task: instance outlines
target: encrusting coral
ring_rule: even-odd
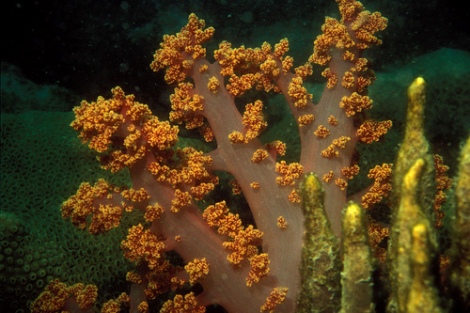
[[[373,106],[366,89],[375,79],[366,59],[361,56],[362,51],[381,42],[374,34],[386,28],[387,20],[379,13],[366,11],[361,3],[353,0],[337,0],[342,20],[327,18],[308,62],[295,68],[293,59],[287,55],[289,44],[287,38],[272,46],[266,42],[259,48],[233,47],[225,40],[214,53],[214,63],[208,62],[203,44],[213,37],[214,30],[192,13],[178,35],[165,35],[150,67],[155,71],[165,70],[165,81],[176,88],[170,98],[172,109],[169,123],[154,116],[147,105],[138,102],[119,87],[112,88],[112,99],[100,97],[94,102],[84,101],[74,109],[75,118],[71,126],[79,132],[79,138],[98,154],[103,168],[113,172],[128,171],[132,185],[118,188],[103,179],[94,184],[82,183],[77,192],[62,204],[62,216],[78,227],[97,235],[119,226],[123,214],[134,211],[142,212],[142,221],[129,228],[127,238],[120,243],[125,257],[137,266],[126,276],[131,285],[130,292],[102,305],[102,312],[118,312],[123,308],[132,312],[149,312],[159,295],[172,291],[186,290],[184,295],[176,295],[161,306],[160,312],[204,312],[207,305],[216,304],[231,312],[371,312],[380,306],[377,295],[381,285],[390,312],[426,312],[421,301],[443,310],[465,300],[437,301],[432,265],[437,256],[430,211],[434,187],[427,183],[433,173],[434,164],[428,153],[422,134],[421,111],[424,103],[424,79],[418,78],[410,88],[410,113],[406,124],[416,131],[407,131],[401,151],[405,151],[410,140],[415,146],[400,154],[394,175],[393,220],[388,253],[377,245],[388,233],[387,228],[371,218],[365,212],[390,194],[392,187],[392,164],[377,165],[369,170],[370,186],[353,198],[360,203],[348,202],[347,186],[360,170],[355,155],[355,144],[378,142],[391,126],[391,121],[367,120],[365,112]],[[289,163],[278,159],[285,153],[286,144],[279,141],[263,144],[258,136],[269,126],[263,115],[264,103],[258,99],[249,102],[241,113],[234,102],[253,91],[282,94],[297,122],[301,144],[300,161]],[[76,285],[69,287],[55,279],[31,306],[33,312],[51,312],[64,309],[73,312],[87,312],[96,298],[96,289],[92,286]],[[232,212],[225,201],[211,202],[208,196],[219,183],[219,170],[233,175],[233,192],[243,194],[250,208],[255,225],[245,225],[239,215]],[[187,129],[198,129],[206,141],[215,141],[217,147],[206,153],[191,147],[177,147],[179,128],[171,123],[184,124]],[[312,63],[327,67],[322,74],[328,80],[321,98],[315,106],[303,82],[312,72]],[[468,275],[468,240],[457,239],[452,264],[463,266],[462,275]],[[458,202],[458,223],[468,226],[468,193],[457,192]],[[463,300],[469,294],[459,276],[453,276],[452,285]],[[372,274],[377,268],[388,273],[380,283]],[[168,252],[176,252],[184,266],[171,261]],[[459,181],[468,176],[468,167],[462,166]],[[373,260],[373,254],[379,255],[382,263]]]

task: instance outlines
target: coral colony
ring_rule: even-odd
[[[193,13],[177,35],[165,35],[150,67],[155,71],[165,71],[165,81],[172,86],[170,121],[161,121],[144,105],[118,87],[112,89],[112,99],[99,98],[94,102],[84,101],[74,109],[75,119],[71,125],[79,134],[80,139],[99,154],[102,167],[113,173],[128,169],[131,187],[116,187],[102,179],[94,184],[84,183],[62,206],[62,215],[78,227],[97,235],[119,226],[123,213],[142,211],[142,220],[131,227],[121,245],[125,257],[137,266],[126,276],[131,291],[101,305],[102,312],[150,312],[158,295],[175,292],[162,306],[159,312],[205,312],[207,306],[216,304],[231,312],[373,312],[380,284],[371,278],[375,266],[383,268],[386,286],[381,296],[390,312],[437,312],[457,303],[464,304],[470,288],[462,279],[468,272],[468,258],[461,256],[468,247],[468,234],[468,182],[468,147],[462,158],[460,191],[456,191],[458,228],[453,256],[447,262],[461,270],[451,277],[454,299],[438,302],[438,289],[431,282],[431,263],[436,260],[434,227],[431,215],[421,197],[430,175],[434,175],[434,161],[427,156],[427,145],[422,134],[422,107],[424,103],[424,79],[418,78],[409,89],[410,110],[405,138],[396,167],[392,227],[383,227],[363,212],[389,195],[392,188],[392,164],[380,164],[369,169],[370,186],[356,197],[358,203],[348,202],[347,193],[348,183],[360,170],[354,155],[357,144],[378,142],[391,126],[391,121],[374,121],[366,118],[365,111],[373,106],[366,90],[375,78],[361,52],[382,42],[374,34],[385,29],[388,20],[379,13],[366,11],[359,1],[337,0],[342,20],[327,17],[307,63],[294,68],[293,58],[287,55],[289,44],[286,38],[273,46],[267,43],[258,48],[236,47],[224,40],[213,53],[214,63],[209,62],[203,44],[213,37],[214,31]],[[255,97],[240,113],[234,100],[248,92],[282,93],[297,123],[301,146],[299,162],[286,163],[282,158],[288,146],[280,140],[262,144],[258,136],[269,126],[262,115],[267,105]],[[96,309],[97,287],[78,283],[71,287],[55,279],[31,305],[33,312],[87,312]],[[232,191],[244,195],[256,225],[246,225],[223,200],[202,206],[218,183],[221,171],[233,175]],[[176,123],[198,131],[206,141],[217,143],[211,152],[202,152],[190,146],[177,146],[179,129]],[[312,63],[324,66],[323,76],[328,80],[320,100],[315,105],[303,82],[312,72]],[[435,202],[437,209],[450,182],[441,174],[439,192]],[[185,264],[174,264],[166,255],[175,251]],[[390,233],[389,252],[377,244]],[[437,173],[445,174],[446,167],[436,158]],[[189,287],[199,285],[196,291]]]

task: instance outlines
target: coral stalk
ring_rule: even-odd
[[[233,47],[227,42],[222,42],[214,53],[214,63],[208,62],[203,44],[212,38],[214,31],[193,13],[177,35],[166,35],[155,54],[151,67],[155,71],[164,70],[167,83],[176,87],[171,99],[170,123],[184,124],[187,129],[198,129],[206,141],[215,140],[217,146],[213,151],[203,153],[193,148],[177,148],[178,128],[153,116],[148,107],[118,87],[112,89],[113,99],[98,98],[96,102],[84,102],[74,110],[76,118],[72,124],[82,140],[99,153],[102,166],[112,172],[128,169],[132,187],[118,188],[100,180],[95,186],[84,184],[62,207],[63,217],[95,234],[115,228],[124,212],[141,210],[145,220],[129,229],[129,234],[122,244],[125,256],[137,265],[138,271],[129,273],[128,278],[134,285],[130,303],[132,311],[148,311],[148,301],[164,292],[176,289],[185,284],[201,284],[203,291],[196,295],[177,296],[162,307],[161,312],[169,312],[178,307],[190,307],[199,312],[205,306],[217,303],[230,312],[291,312],[303,308],[308,312],[310,297],[299,301],[299,296],[311,297],[301,292],[299,266],[310,262],[302,251],[303,239],[315,245],[318,219],[311,218],[306,203],[302,211],[299,182],[304,173],[313,171],[320,179],[317,190],[324,190],[324,200],[312,201],[312,208],[324,207],[328,219],[322,218],[329,241],[322,246],[334,246],[341,235],[341,211],[346,203],[347,181],[357,175],[359,168],[352,160],[357,142],[371,143],[378,140],[391,126],[391,121],[379,122],[367,120],[363,113],[373,105],[366,92],[374,77],[361,53],[369,47],[381,43],[374,33],[386,28],[387,20],[378,13],[367,12],[359,1],[337,0],[342,20],[327,18],[322,31],[315,41],[313,54],[305,64],[293,69],[293,59],[287,55],[288,42],[285,38],[273,47],[267,43],[258,48]],[[249,90],[282,93],[297,123],[301,141],[300,162],[287,163],[277,159],[284,154],[287,145],[278,141],[266,144],[258,137],[268,125],[263,116],[264,102],[255,98],[240,113],[234,102]],[[232,174],[236,191],[243,192],[256,225],[243,225],[239,216],[231,212],[224,201],[211,204],[201,213],[196,204],[214,190],[219,181],[214,171],[222,171]],[[315,105],[303,82],[312,72],[312,63],[327,67],[321,74],[327,78],[327,84],[319,103]],[[185,272],[171,264],[164,256],[167,251],[175,251],[185,262]],[[363,199],[363,205],[371,205],[380,200],[383,195],[370,188]],[[337,265],[333,271],[338,278],[339,258],[333,253],[326,258],[319,256],[327,272],[331,262]],[[323,290],[340,295],[338,284]],[[339,302],[324,305],[332,312],[339,308]],[[312,294],[314,307],[321,298],[320,294]],[[387,183],[388,173],[380,181]]]
[[[210,62],[203,44],[212,38],[214,31],[193,13],[177,35],[165,35],[151,65],[153,71],[165,71],[165,81],[174,87],[169,121],[162,121],[152,114],[148,106],[138,102],[119,87],[112,88],[112,99],[99,98],[93,102],[84,101],[74,109],[75,119],[71,124],[83,142],[96,152],[103,168],[113,173],[125,171],[130,175],[126,186],[117,187],[101,178],[94,184],[82,183],[77,192],[62,204],[62,216],[78,227],[96,235],[121,226],[122,215],[135,211],[136,215],[121,246],[124,255],[136,267],[125,276],[131,285],[129,294],[124,293],[102,305],[102,312],[153,312],[160,296],[168,298],[157,308],[162,312],[205,312],[207,306],[217,304],[229,312],[370,312],[374,311],[407,312],[437,312],[468,307],[469,243],[469,140],[463,149],[456,187],[456,215],[450,257],[451,272],[436,271],[443,259],[434,225],[442,226],[443,211],[438,211],[436,222],[432,222],[432,208],[440,208],[444,201],[444,191],[451,185],[441,158],[431,158],[423,129],[425,94],[425,80],[417,77],[408,90],[409,101],[405,134],[394,169],[392,215],[390,230],[366,215],[368,209],[390,193],[392,164],[382,164],[371,168],[368,175],[373,181],[367,189],[359,193],[361,203],[347,202],[348,181],[356,176],[360,169],[355,159],[356,144],[377,142],[391,126],[391,121],[368,121],[365,112],[373,106],[366,89],[375,80],[366,59],[361,56],[362,50],[382,42],[374,34],[385,28],[387,20],[378,13],[368,12],[359,1],[337,0],[342,20],[326,18],[321,34],[315,40],[313,53],[304,65],[293,68],[293,58],[287,55],[289,44],[287,38],[272,46],[266,42],[259,48],[234,47],[224,40],[214,52],[214,61]],[[264,143],[261,134],[269,126],[262,112],[270,105],[257,97],[262,93],[282,93],[297,123],[301,146],[298,162],[287,163],[282,158],[288,145],[279,141]],[[54,279],[31,307],[33,312],[90,312],[97,297],[96,286],[78,284],[69,286]],[[216,201],[211,196],[222,181],[221,171],[233,175],[232,192],[243,193],[255,223],[247,225],[224,200]],[[312,72],[312,63],[327,67],[321,74],[328,80],[321,98],[316,105],[303,83]],[[198,129],[205,141],[215,141],[215,148],[206,153],[183,143],[176,124],[183,124],[188,129]],[[390,232],[388,250],[378,246]],[[376,249],[380,263],[373,260],[371,247]],[[235,104],[242,101],[247,103],[242,111]],[[438,299],[444,293],[449,301]],[[445,281],[449,284],[444,288],[438,284]]]

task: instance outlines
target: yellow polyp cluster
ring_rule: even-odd
[[[198,69],[199,73],[203,73],[207,71],[208,69],[208,65],[206,64],[202,64]]]
[[[159,48],[154,55],[154,60],[150,66],[152,70],[157,71],[166,68],[165,80],[170,84],[176,82],[180,82],[186,79],[194,64],[194,60],[205,57],[206,51],[201,45],[212,38],[215,30],[211,27],[204,29],[205,25],[204,20],[198,19],[194,13],[189,15],[188,20],[188,24],[182,28],[180,32],[175,35],[165,35]]]
[[[148,271],[143,275],[142,279],[147,282],[145,292],[148,300],[154,299],[160,295],[167,292],[171,290],[175,290],[184,286],[186,282],[185,280],[177,277],[176,278],[176,274],[180,269],[174,266],[166,259],[162,257],[161,259],[154,268]]]
[[[267,126],[267,122],[264,120],[264,116],[262,112],[263,106],[263,101],[258,100],[253,103],[249,103],[245,106],[245,110],[242,117],[242,123],[245,128],[246,132],[244,136],[246,142],[257,137]]]
[[[275,287],[267,298],[264,304],[260,307],[260,312],[274,312],[275,308],[285,300],[288,290],[288,288],[282,287]]]
[[[360,169],[358,165],[356,163],[355,165],[347,167],[343,167],[341,170],[341,174],[347,178],[350,179],[354,178],[359,172]]]
[[[452,187],[452,179],[449,178],[447,174],[449,167],[443,163],[443,158],[439,155],[434,155],[434,164],[436,175],[435,173],[436,192],[433,205],[434,211],[436,216],[435,221],[435,225],[437,228],[442,227],[444,214],[441,210],[442,205],[446,202],[447,198],[445,192]]]
[[[124,117],[119,113],[126,102],[122,97],[121,89],[117,87],[113,89],[113,99],[107,100],[102,97],[98,97],[96,102],[89,103],[86,101],[82,101],[80,106],[73,108],[76,118],[71,124],[71,125],[75,130],[80,131],[79,137],[84,143],[89,141],[89,147],[94,150],[101,152],[106,151],[111,143],[111,138],[114,133],[124,121]]]
[[[204,138],[205,142],[211,142],[214,140],[215,136],[213,131],[211,127],[206,123],[204,123],[200,128],[199,126],[199,131],[202,137]]]
[[[338,121],[336,117],[332,115],[330,115],[327,120],[329,125],[334,126],[338,125]]]
[[[125,200],[126,199],[135,202],[140,202],[149,199],[150,196],[149,196],[147,192],[144,188],[140,188],[139,190],[132,189],[134,188],[130,188],[122,191],[121,194]]]
[[[339,152],[335,150],[335,146],[333,145],[329,145],[328,148],[324,149],[321,153],[321,156],[325,158],[330,159],[339,157]]]
[[[342,23],[351,23],[351,28],[355,31],[355,35],[359,42],[357,45],[359,49],[365,49],[372,45],[376,45],[381,44],[381,41],[373,35],[374,33],[385,29],[387,25],[387,19],[381,16],[380,12],[376,12],[372,13],[364,9],[363,5],[360,2],[352,0],[338,0],[339,8],[342,18]]]
[[[90,309],[94,304],[96,300],[98,294],[98,290],[96,286],[92,285],[86,285],[86,287],[83,283],[79,283],[69,287],[69,291],[76,300],[80,309],[85,310]]]
[[[340,107],[344,109],[345,113],[348,117],[354,116],[355,114],[371,108],[372,106],[372,101],[368,96],[364,96],[357,93],[358,92],[354,92],[349,96],[345,96],[341,99],[340,106]]]
[[[365,49],[373,45],[378,45],[382,43],[382,41],[372,34],[378,31],[385,29],[387,24],[387,19],[381,16],[380,12],[371,13],[367,11],[363,11],[358,15],[357,20],[353,22],[352,27],[355,31],[356,38],[360,41],[356,46],[360,49]]]
[[[124,252],[124,256],[129,260],[136,263],[143,261],[145,261],[150,270],[156,268],[162,260],[161,255],[164,250],[165,252],[165,244],[160,240],[149,230],[144,228],[141,223],[137,225],[133,226],[128,230],[128,234],[126,239],[122,241],[121,246]]]
[[[284,75],[288,73],[293,66],[294,64],[294,59],[288,55],[281,60],[282,71]],[[304,77],[306,76],[307,71],[304,68],[300,67],[298,73],[296,67],[296,74],[302,77]],[[313,72],[310,72],[310,76],[312,73]],[[305,76],[301,76],[304,75],[305,75]]]
[[[334,176],[334,172],[330,170],[331,171],[329,171],[322,176],[323,181],[325,181],[327,183],[331,182]]]
[[[241,187],[238,182],[237,180],[232,180],[230,183],[231,188],[233,195],[238,195],[242,193],[242,191]]]
[[[277,219],[277,226],[281,229],[286,229],[288,227],[288,223],[287,222],[283,216],[279,216]]]
[[[294,69],[295,74],[300,77],[304,79],[308,76],[312,75],[313,73],[313,69],[311,64],[307,62],[303,65],[299,66]],[[287,59],[286,57],[285,61]],[[284,60],[283,61],[284,63]]]
[[[342,178],[336,178],[334,182],[336,186],[337,186],[341,189],[339,190],[346,190],[346,189],[348,185],[347,181]]]
[[[348,71],[346,71],[342,79],[341,84],[344,88],[351,89],[355,88],[356,87],[356,83],[354,74],[352,72]]]
[[[89,142],[89,147],[101,153],[109,152],[99,157],[103,168],[115,173],[126,167],[131,167],[145,156],[149,147],[154,147],[160,150],[168,149],[175,144],[178,138],[178,128],[170,125],[168,121],[159,121],[157,117],[153,116],[147,105],[134,101],[134,95],[126,95],[120,87],[112,88],[113,98],[108,100],[100,96],[96,102],[89,103],[84,100],[79,107],[74,108],[75,119],[70,125],[75,129],[80,132],[79,136],[83,142]],[[115,146],[110,149],[111,145]]]
[[[379,244],[386,238],[389,238],[390,232],[389,226],[387,227],[369,217],[368,220],[368,230],[370,246],[374,248],[374,252],[377,258],[381,263],[385,262],[386,258],[386,249]]]
[[[118,226],[123,212],[123,206],[112,204],[100,204],[97,208],[94,200],[103,199],[111,200],[113,193],[117,195],[119,190],[108,183],[103,179],[100,179],[93,187],[88,183],[82,183],[74,196],[72,196],[62,204],[61,209],[63,219],[70,218],[73,224],[82,229],[88,227],[88,231],[93,234],[105,232],[113,228]]]
[[[279,155],[284,156],[286,152],[286,144],[279,140],[276,140],[267,144],[266,145],[267,150],[271,152],[271,154]]]
[[[274,77],[278,77],[281,72],[280,68],[279,68],[277,63],[275,59],[271,56],[267,56],[267,60],[265,61],[260,65],[260,69],[265,73],[263,74],[268,74]]]
[[[281,59],[289,49],[289,43],[287,38],[282,38],[279,43],[275,44],[274,49],[274,55]]]
[[[348,0],[337,0],[339,6],[339,10],[342,17],[342,22],[350,22],[359,14],[363,11],[364,11],[364,8],[361,2]]]
[[[354,62],[353,67],[346,73],[350,73],[354,75],[354,77],[348,79],[351,81],[354,79],[355,89],[358,93],[362,93],[366,91],[368,86],[372,84],[375,79],[375,75],[373,71],[369,69],[368,64],[368,60],[365,58],[358,58],[356,59],[350,60]]]
[[[303,166],[297,162],[293,162],[288,164],[283,160],[276,163],[275,171],[281,175],[275,178],[278,185],[283,186],[290,186],[294,185],[297,179],[302,175],[303,171]]]
[[[342,59],[345,61],[352,61],[356,58],[355,54],[350,51],[346,50],[346,52],[345,50],[342,56]]]
[[[172,201],[172,210],[176,212],[190,203],[192,199],[200,200],[218,184],[218,180],[217,176],[210,174],[206,168],[206,166],[212,163],[212,158],[195,149],[190,147],[181,149],[177,149],[176,152],[179,162],[175,168],[170,168],[167,162],[174,154],[164,155],[161,163],[157,161],[149,163],[147,168],[154,177],[156,181],[163,183],[167,183],[175,189],[174,199]],[[190,185],[189,191],[182,192],[178,186],[182,184]]]
[[[360,57],[360,58],[355,59],[354,66],[355,67],[351,68],[351,71],[356,72],[365,72],[369,70],[368,65],[368,60],[365,58]]]
[[[301,202],[301,198],[296,189],[295,188],[289,193],[288,198],[288,200],[293,203],[299,203]]]
[[[363,123],[359,127],[356,132],[356,135],[359,141],[366,143],[378,142],[380,138],[387,133],[392,126],[392,120],[380,121],[379,122],[375,121],[368,120]]]
[[[251,74],[246,74],[239,76],[238,76],[234,74],[229,77],[229,82],[226,87],[226,88],[229,93],[234,96],[240,96],[246,91],[252,88],[254,84],[255,80],[255,75]]]
[[[128,307],[130,302],[130,297],[126,293],[122,293],[117,297],[119,298],[110,300],[103,304],[103,306],[101,310],[102,313],[113,313],[120,312],[123,307]]]
[[[164,150],[169,148],[173,146],[178,140],[178,129],[176,126],[172,126],[168,121],[160,121],[155,117],[145,122],[142,126],[142,132],[145,138],[147,144],[151,147],[155,147],[160,150]]]
[[[167,181],[168,177],[168,175],[170,172],[170,167],[166,165],[164,165],[158,162],[151,162],[147,167],[148,171],[155,177],[156,181],[161,182]]]
[[[137,307],[137,312],[142,313],[148,312],[149,308],[149,303],[147,301],[143,301],[139,303]]]
[[[321,151],[321,156],[325,158],[330,158],[328,159],[339,157],[339,153],[338,149],[345,149],[346,145],[351,139],[350,137],[345,136],[341,136],[338,138],[334,139],[330,145],[325,149]]]
[[[107,155],[102,155],[98,158],[102,164],[101,167],[114,173],[118,172],[126,167],[130,167],[143,158],[145,154],[146,150],[146,146],[139,146],[138,149],[129,149],[128,153],[124,152],[121,150],[115,150]]]
[[[89,225],[88,229],[91,234],[95,234],[105,232],[111,229],[119,226],[120,222],[123,212],[122,206],[107,204],[106,205],[100,204],[98,208],[93,212],[93,216]]]
[[[338,76],[331,71],[330,68],[326,68],[322,71],[321,75],[327,79],[326,85],[328,89],[333,89],[336,85],[338,81]]]
[[[213,76],[209,79],[207,86],[207,87],[211,92],[216,93],[220,86],[220,84],[217,78]]]
[[[123,144],[127,149],[132,150],[137,150],[138,148],[139,140],[141,137],[142,133],[137,128],[133,127],[127,127],[128,132],[129,130],[129,135],[124,139]]]
[[[185,127],[188,129],[192,129],[204,126],[204,120],[202,115],[197,114],[203,110],[204,98],[193,91],[194,87],[191,83],[187,82],[179,83],[174,93],[170,97],[170,99],[172,110],[170,113],[170,121],[178,123],[185,123]]]
[[[258,163],[267,158],[269,154],[268,153],[266,150],[262,149],[257,149],[253,154],[251,161],[254,163]]]
[[[171,204],[170,211],[174,213],[178,213],[181,209],[191,204],[192,202],[192,197],[188,191],[181,191],[180,189],[176,189],[174,194],[174,198],[172,199]]]
[[[234,144],[246,143],[245,138],[245,137],[242,132],[236,131],[232,131],[228,136],[229,141]]]
[[[163,304],[162,309],[161,307],[160,313],[188,312],[197,313],[204,313],[206,310],[204,306],[200,306],[197,302],[196,297],[192,291],[184,296],[180,295],[176,295],[173,300],[169,300]]]
[[[323,125],[319,125],[315,131],[314,132],[315,135],[320,138],[326,138],[330,133],[330,131]]]
[[[195,198],[193,199],[199,200],[203,199],[209,192],[213,190],[218,181],[213,181],[215,182],[211,182],[207,183],[203,182],[200,183],[196,186],[190,187],[190,194]]]
[[[279,86],[274,82],[281,74],[285,75],[293,67],[293,58],[285,55],[288,49],[288,41],[284,39],[274,46],[274,52],[270,44],[264,42],[260,48],[246,48],[243,46],[236,48],[232,48],[231,44],[225,41],[219,44],[219,49],[214,52],[214,57],[221,68],[220,74],[229,78],[226,88],[232,96],[239,96],[249,89],[254,87],[258,90],[280,92]],[[312,72],[308,65],[306,65],[299,70],[299,76],[303,77]]]
[[[261,46],[260,51],[265,55],[269,54],[273,51],[272,50],[271,44],[270,44],[267,42],[263,42]]]
[[[330,49],[334,47],[341,49],[349,48],[353,46],[354,44],[348,33],[346,26],[345,26],[335,19],[327,17],[323,26],[322,27],[322,34],[319,35],[314,42],[314,54],[311,55],[309,59],[310,62],[324,66],[328,64],[331,59],[330,53]]]
[[[380,166],[378,165],[373,168],[369,170],[368,178],[373,179],[374,181],[372,186],[371,186],[366,194],[362,196],[361,205],[365,208],[369,208],[374,204],[380,202],[383,198],[388,196],[392,189],[391,179],[392,171],[392,164],[385,163]]]
[[[262,232],[250,225],[245,228],[242,224],[242,222],[238,215],[230,213],[225,201],[221,201],[207,207],[203,213],[203,217],[209,225],[209,226],[216,227],[219,234],[228,236],[231,240],[223,242],[223,247],[232,252],[227,256],[227,260],[233,265],[237,267],[240,266],[240,262],[245,259],[250,259],[259,254],[257,246],[261,243]]]
[[[332,60],[331,52],[333,48],[342,51],[342,60],[353,62],[351,69],[345,73],[341,80],[341,85],[345,88],[362,93],[372,82],[372,78],[362,74],[368,73],[368,69],[365,65],[368,61],[363,58],[359,58],[358,52],[371,46],[381,44],[381,40],[374,36],[375,32],[385,29],[388,21],[377,12],[371,13],[365,10],[360,2],[349,0],[340,0],[338,1],[342,18],[341,21],[327,17],[322,28],[322,34],[319,35],[314,42],[314,53],[309,57],[309,62],[325,66]],[[330,90],[335,87],[338,81],[338,76],[329,69],[331,68],[327,68],[321,73],[327,80],[327,86]],[[348,32],[348,24],[354,32],[352,33]]]
[[[99,156],[103,167],[114,173],[126,167],[132,167],[151,152],[155,159],[146,166],[157,182],[164,182],[174,186],[181,183],[192,185],[189,191],[182,192],[177,190],[172,201],[171,211],[176,212],[191,203],[192,199],[201,199],[212,190],[217,182],[216,177],[209,174],[204,166],[213,160],[192,148],[175,150],[180,162],[177,168],[170,168],[167,164],[174,154],[172,148],[178,139],[178,128],[166,121],[162,122],[152,115],[147,106],[134,101],[134,95],[125,95],[121,88],[117,87],[112,90],[113,98],[109,100],[99,97],[97,102],[91,103],[83,102],[80,107],[75,108],[76,119],[72,122],[72,126],[81,132],[80,136],[83,141],[90,141],[91,147],[98,151],[107,153]],[[150,197],[145,189],[136,190],[130,189],[118,190],[101,179],[95,186],[83,184],[76,194],[64,203],[62,207],[63,218],[70,218],[74,224],[81,228],[88,227],[89,232],[94,234],[104,232],[118,226],[124,210],[133,211],[133,203],[142,202]],[[180,84],[179,93],[173,104],[191,108],[194,111],[202,110],[202,97],[195,95],[191,95],[192,85]],[[148,220],[155,220],[163,211],[158,207],[150,206],[144,216]],[[113,200],[119,195],[121,200]],[[109,147],[112,140],[113,146]]]
[[[258,283],[263,277],[266,277],[270,270],[269,266],[270,262],[269,258],[267,253],[262,253],[254,256],[250,258],[250,270],[246,279],[246,286],[251,287],[254,283]]]
[[[243,46],[233,49],[230,42],[222,41],[219,45],[219,49],[214,51],[214,57],[222,67],[221,74],[224,76],[229,76],[234,75],[234,70],[236,66],[242,62],[245,57],[245,47]]]
[[[229,213],[229,209],[227,206],[225,201],[220,201],[222,202],[218,202],[213,205],[207,207],[204,212],[203,215],[204,218],[209,225],[213,227],[219,227],[221,224],[220,220],[227,214]]]
[[[312,94],[308,93],[306,88],[303,85],[303,80],[299,75],[298,77],[294,77],[289,84],[288,94],[291,98],[293,102],[295,107],[299,108],[303,108],[307,106],[307,104],[311,101],[313,97]]]
[[[314,115],[312,114],[307,114],[299,116],[297,120],[298,124],[300,127],[305,126],[311,124],[314,120]]]
[[[79,283],[68,287],[67,284],[63,283],[56,279],[50,282],[46,288],[36,300],[31,305],[31,312],[57,312],[61,311],[65,304],[65,301],[71,297],[75,298],[76,305],[83,311],[90,310],[93,306],[97,297],[97,287],[93,285],[86,285]]]
[[[225,230],[224,234],[230,235],[228,236],[232,238],[232,241],[227,241],[223,243],[223,247],[232,252],[227,256],[227,260],[234,266],[239,266],[242,260],[246,259],[244,258],[250,259],[258,254],[258,247],[261,243],[262,232],[250,225],[246,228],[240,225],[236,230]],[[221,228],[219,226],[219,234]]]
[[[195,284],[197,281],[202,279],[209,274],[209,265],[205,257],[200,259],[195,259],[184,266],[185,271],[187,272],[189,276],[189,280],[190,284]]]
[[[362,93],[364,93],[367,89],[368,86],[370,86],[375,78],[371,73],[367,73],[367,75],[358,76],[356,82],[356,88],[357,92]]]
[[[126,273],[126,281],[131,282],[135,284],[141,284],[143,281],[143,276],[137,273],[132,271]]]
[[[120,97],[126,97],[126,106],[127,108],[125,112],[125,116],[129,118],[131,122],[136,122],[144,120],[151,115],[152,115],[152,113],[147,105],[136,102],[133,95],[129,96],[125,96],[124,91],[121,89],[115,90],[119,87],[116,87],[113,92],[119,91],[120,95]]]

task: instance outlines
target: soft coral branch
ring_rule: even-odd
[[[352,0],[340,0],[339,4],[342,20],[327,18],[321,35],[315,40],[313,53],[308,62],[292,70],[293,59],[286,55],[289,43],[285,38],[273,47],[265,42],[260,48],[233,47],[224,41],[214,53],[215,63],[208,62],[203,44],[213,36],[214,28],[205,28],[204,21],[191,14],[185,27],[176,35],[166,35],[150,66],[154,71],[164,70],[167,83],[177,85],[171,99],[170,122],[184,123],[187,129],[198,128],[207,141],[215,140],[217,145],[213,151],[204,154],[192,148],[174,148],[179,134],[177,127],[152,115],[148,107],[135,101],[134,96],[125,94],[119,86],[113,89],[113,98],[108,100],[101,97],[91,104],[85,101],[74,110],[76,118],[72,125],[80,134],[80,138],[99,153],[103,167],[113,172],[128,168],[133,188],[115,189],[102,180],[94,187],[85,185],[63,205],[63,215],[82,228],[88,227],[92,233],[104,232],[117,225],[123,211],[142,210],[146,224],[133,226],[122,246],[128,259],[138,264],[140,273],[128,277],[134,284],[134,298],[139,298],[139,303],[131,304],[131,310],[145,307],[147,301],[163,291],[182,286],[181,275],[164,257],[164,252],[174,250],[185,260],[189,283],[199,282],[203,290],[198,296],[177,297],[165,305],[163,311],[186,304],[200,311],[200,305],[219,304],[232,313],[239,311],[242,303],[244,312],[272,311],[291,312],[295,310],[300,287],[299,270],[304,233],[304,214],[301,209],[298,182],[303,173],[312,171],[322,178],[325,191],[325,208],[334,232],[340,236],[341,211],[346,201],[347,180],[357,174],[358,168],[352,161],[356,143],[364,136],[357,134],[358,129],[375,139],[384,134],[391,124],[372,127],[370,122],[364,122],[364,111],[370,108],[372,101],[364,94],[373,77],[366,60],[359,54],[367,47],[381,42],[373,34],[385,28],[387,21],[378,14],[365,11],[360,3]],[[301,142],[300,162],[287,163],[276,158],[284,153],[285,144],[277,142],[265,146],[257,136],[268,126],[263,117],[263,103],[256,99],[240,112],[235,105],[235,98],[250,90],[283,93],[298,124]],[[247,201],[256,225],[243,226],[239,216],[231,213],[224,202],[214,203],[201,213],[196,203],[214,189],[219,179],[213,174],[216,169],[232,174]],[[329,80],[320,100],[315,106],[303,82],[312,72],[312,63],[329,66],[322,74]],[[154,274],[157,268],[159,273],[170,272],[165,278]]]

